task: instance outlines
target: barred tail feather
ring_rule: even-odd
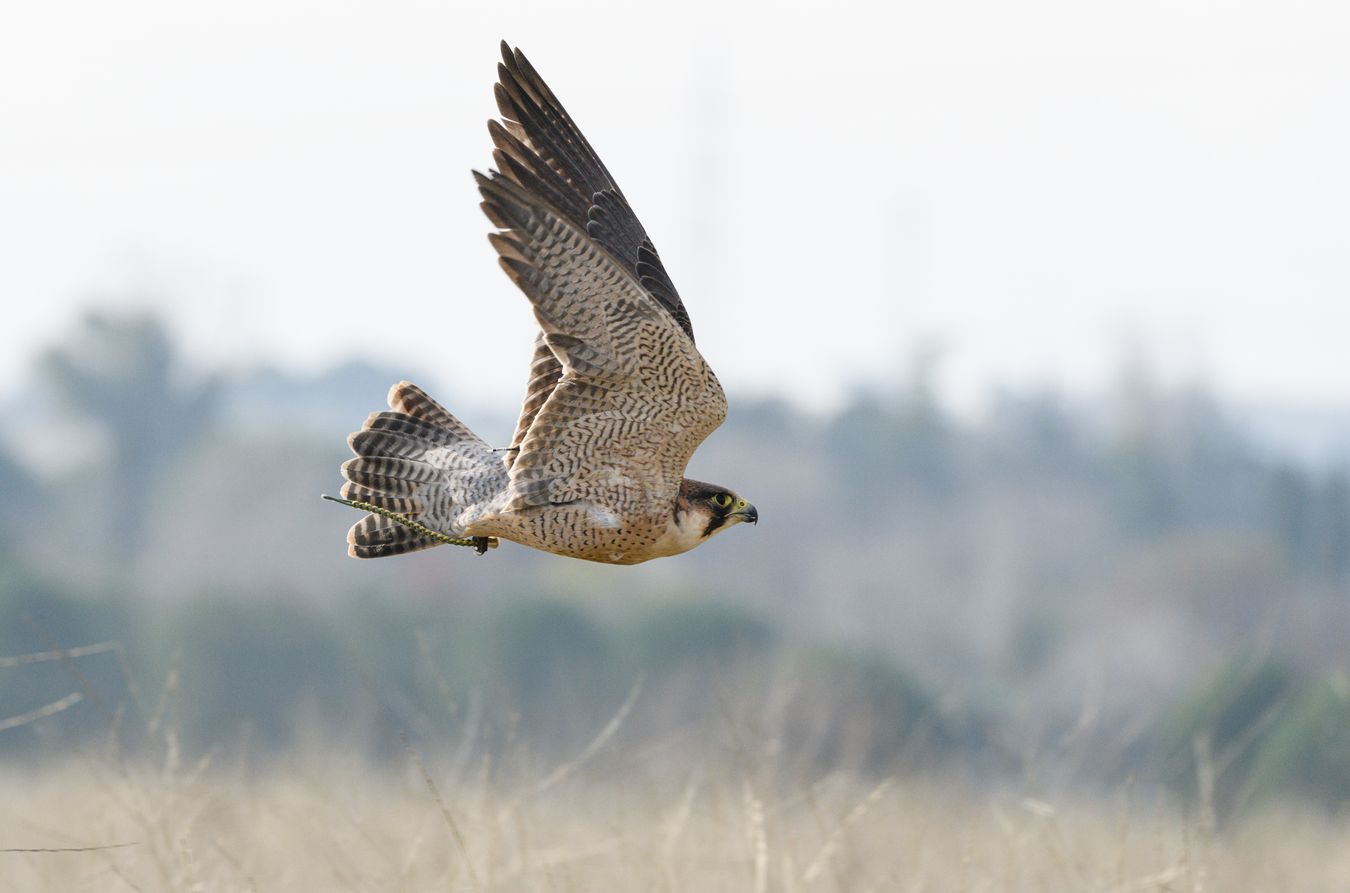
[[[353,557],[364,558],[386,557],[424,549],[441,543],[391,519],[374,514],[368,514],[351,528],[348,535],[349,552]]]
[[[350,435],[347,442],[356,455],[341,466],[346,481],[340,493],[344,499],[368,504],[415,521],[422,529],[407,526],[395,519],[371,512],[351,527],[347,537],[349,555],[362,559],[404,554],[444,543],[444,536],[429,536],[426,530],[457,537],[456,521],[461,511],[492,494],[504,472],[489,446],[417,386],[405,381],[393,386],[387,399],[392,411],[371,413],[361,430]]]

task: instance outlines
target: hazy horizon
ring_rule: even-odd
[[[0,232],[12,249],[5,285],[19,305],[0,372],[11,381],[93,296],[157,308],[204,366],[238,368],[270,358],[293,371],[315,371],[353,354],[417,367],[506,408],[517,402],[534,327],[526,303],[496,267],[468,170],[486,167],[498,38],[523,46],[597,147],[653,235],[689,308],[704,352],[729,388],[828,406],[857,383],[898,377],[926,349],[943,353],[942,397],[969,411],[993,385],[1101,390],[1128,354],[1141,351],[1166,381],[1203,383],[1229,401],[1345,407],[1350,395],[1342,332],[1350,328],[1350,269],[1342,261],[1350,236],[1350,120],[1333,110],[1350,106],[1350,17],[1331,2],[1241,9],[1206,3],[1136,5],[1116,13],[1045,2],[1010,10],[989,2],[884,11],[845,5],[824,19],[805,8],[695,7],[676,17],[594,2],[567,13],[527,3],[517,16],[404,2],[374,13],[301,2],[193,8],[149,0],[126,8],[25,6],[0,41],[0,73],[14,88],[0,96],[8,133],[0,140]]]

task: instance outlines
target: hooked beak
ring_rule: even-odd
[[[751,504],[742,499],[737,506],[735,511],[731,513],[731,517],[736,518],[741,521],[757,524],[758,516],[757,509]]]

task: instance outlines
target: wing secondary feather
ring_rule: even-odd
[[[664,309],[692,342],[694,336],[689,316],[653,244],[603,162],[525,55],[502,41],[495,96],[502,119],[489,121],[489,131],[495,147],[493,155],[500,175],[514,183],[590,237]],[[563,365],[542,332],[536,340],[526,394],[511,445],[504,455],[505,466],[511,469],[540,410],[562,377]]]
[[[505,176],[476,174],[486,215],[503,231],[491,235],[503,268],[532,303],[546,345],[559,363],[561,375],[528,424],[512,467],[508,510],[581,500],[621,491],[630,499],[673,499],[694,449],[725,417],[726,401],[719,383],[687,334],[652,294],[589,235],[539,196]]]

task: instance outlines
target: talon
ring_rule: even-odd
[[[489,538],[485,536],[476,536],[472,538],[474,547],[478,555],[482,555],[485,554],[489,547]]]

